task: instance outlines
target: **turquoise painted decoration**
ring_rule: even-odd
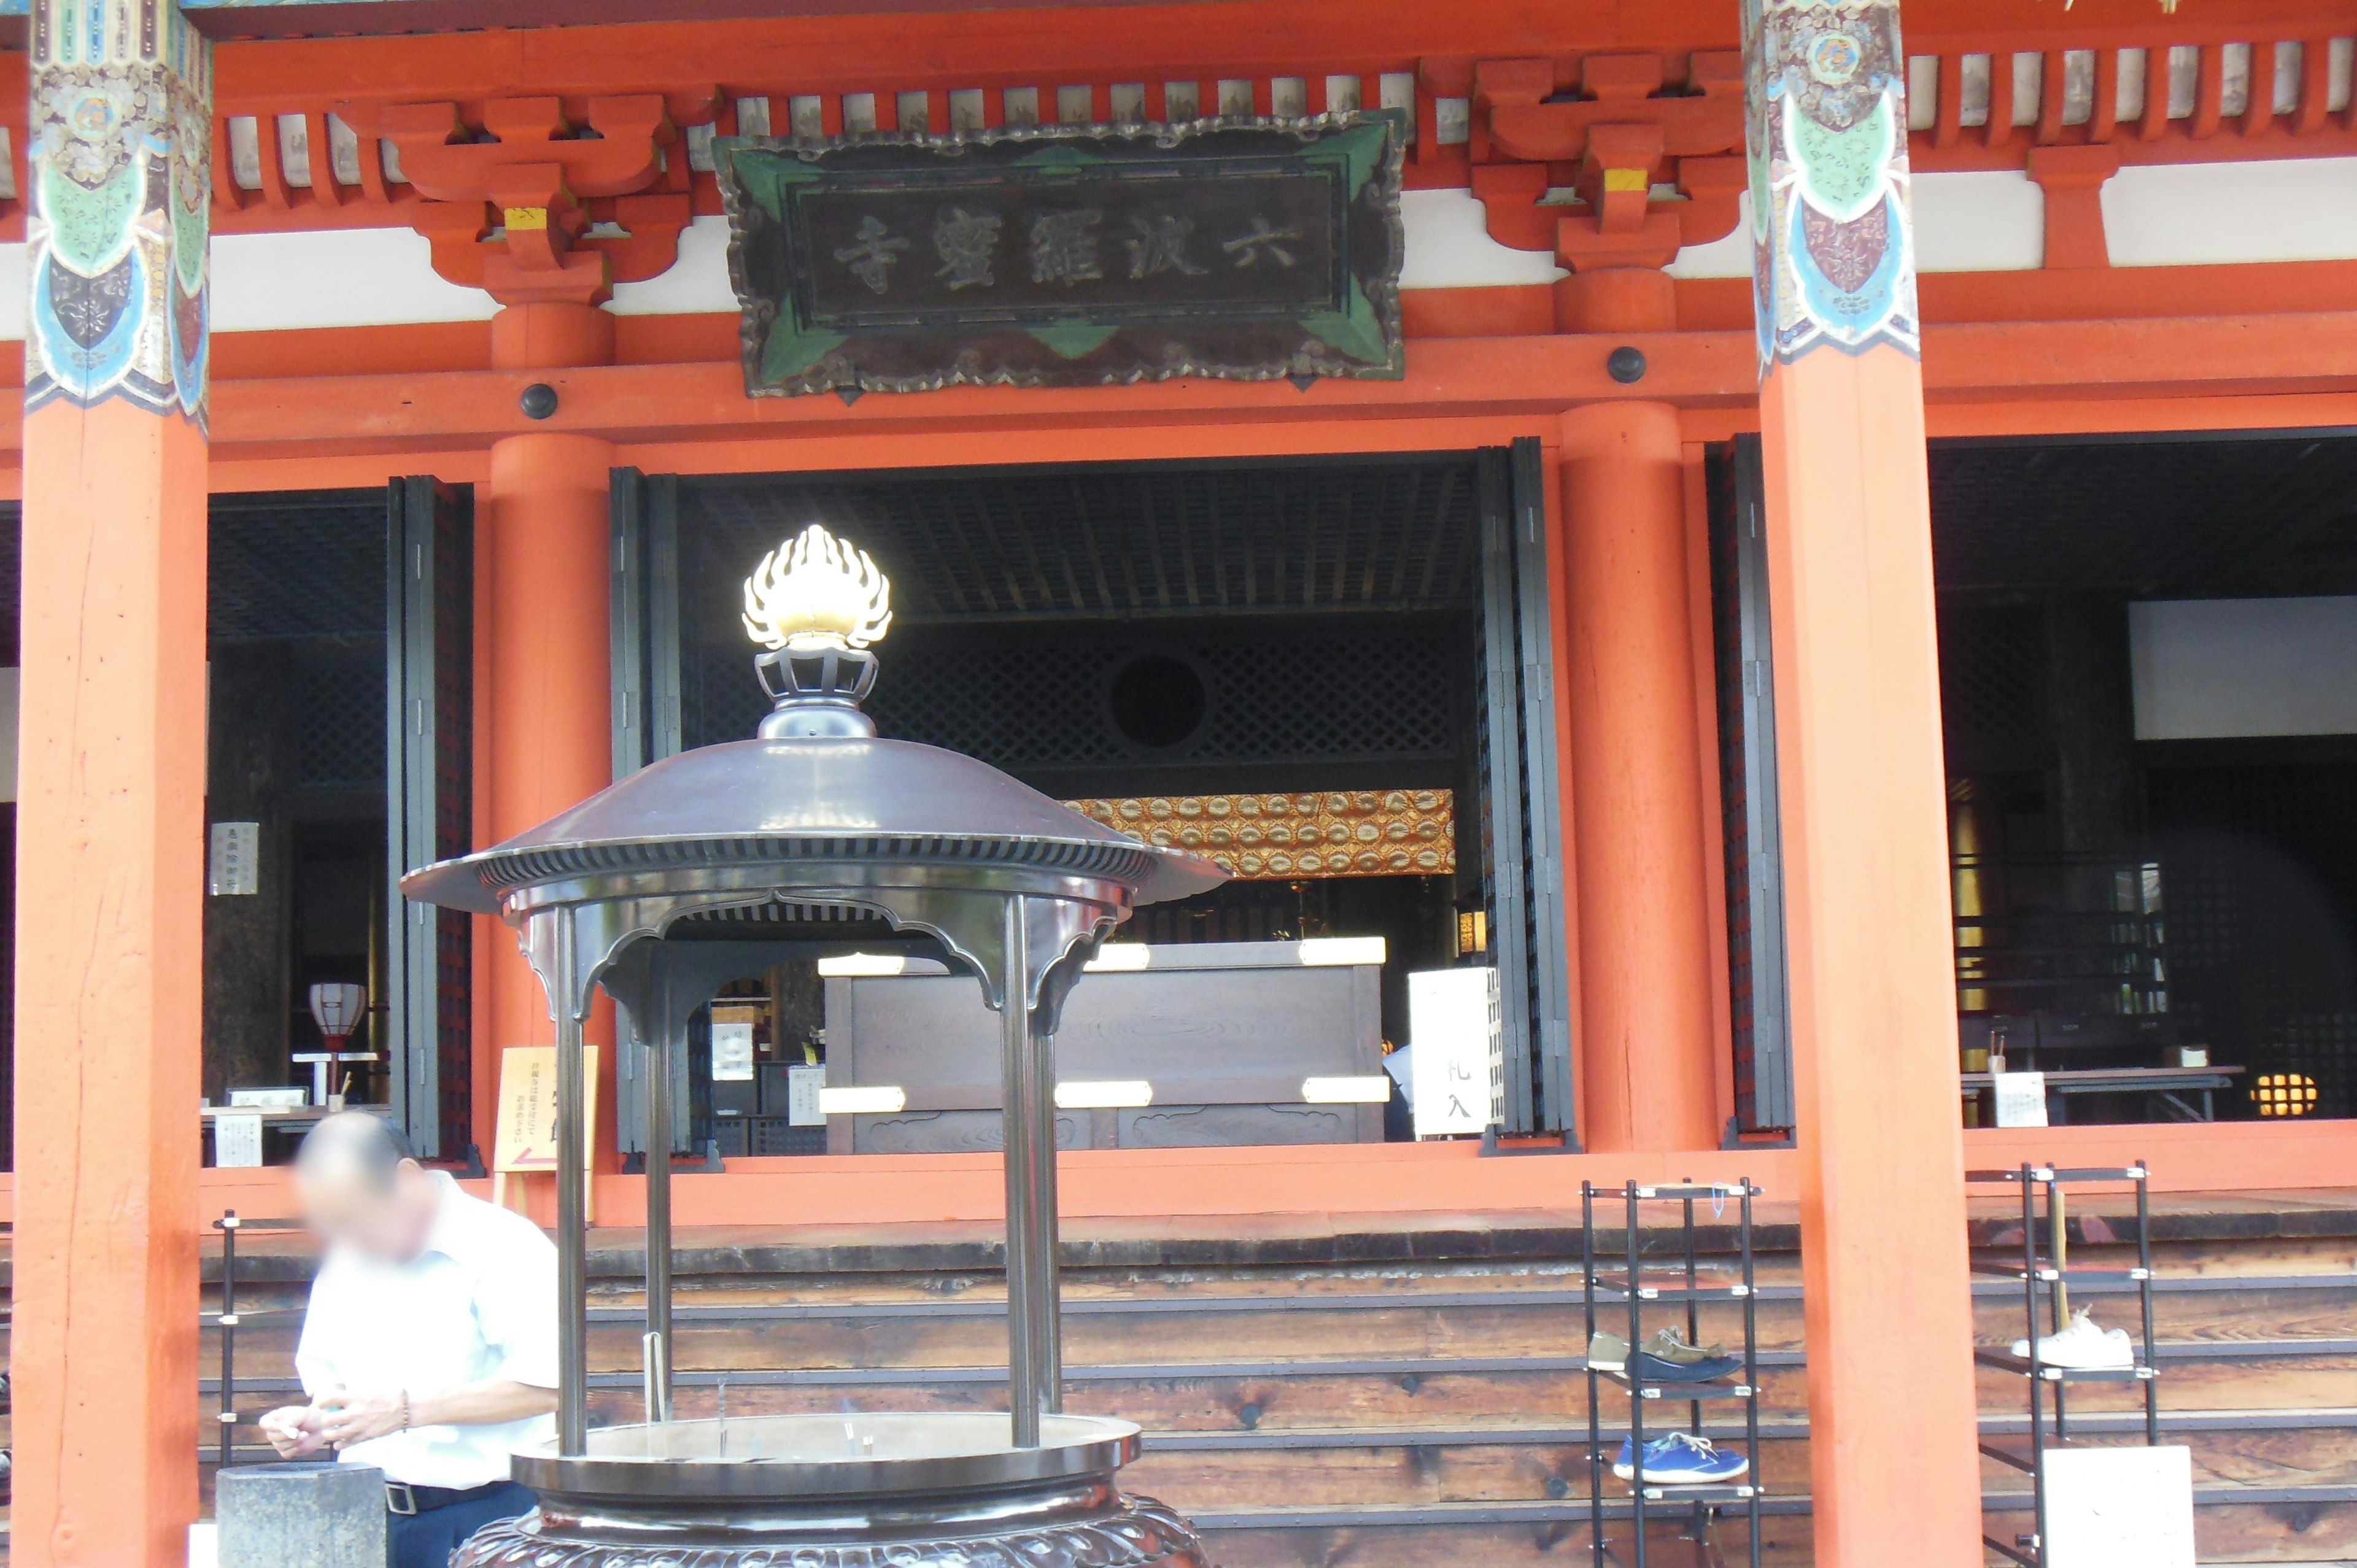
[[[1756,319],[1762,371],[1824,346],[1856,354],[1883,344],[1919,357],[1920,334],[1906,130],[1905,65],[1897,0],[1743,0]]]
[[[26,410],[60,398],[86,407],[119,396],[154,412],[204,422],[210,337],[207,306],[211,134],[211,47],[190,28],[170,0],[32,0],[27,268],[31,288],[26,345]]]

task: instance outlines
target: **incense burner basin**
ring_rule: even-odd
[[[1208,1568],[1202,1547],[1187,1522],[1157,1501],[1122,1495],[1115,1481],[1120,1466],[1137,1453],[1139,1429],[1125,1421],[1044,1415],[1038,1448],[1013,1447],[1007,1417],[985,1412],[743,1417],[605,1428],[590,1433],[587,1454],[560,1458],[550,1446],[515,1455],[512,1476],[542,1495],[538,1510],[484,1529],[453,1557],[453,1568]]]

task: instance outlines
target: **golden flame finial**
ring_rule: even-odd
[[[815,523],[767,554],[744,584],[744,626],[750,639],[771,650],[864,649],[883,638],[890,626],[889,583],[866,553]]]

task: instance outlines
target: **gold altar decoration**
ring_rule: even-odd
[[[1270,880],[1319,877],[1453,874],[1457,866],[1452,791],[1429,789],[1074,800],[1063,803],[1141,842],[1191,850],[1211,859],[1235,878]]]

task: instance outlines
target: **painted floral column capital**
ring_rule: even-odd
[[[1826,346],[1855,355],[1883,344],[1921,356],[1905,102],[1905,64],[1897,0],[1743,0],[1756,310],[1762,372]]]
[[[26,343],[26,410],[61,398],[86,407],[118,396],[158,413],[177,413],[201,424],[205,418],[209,337],[207,299],[211,133],[211,50],[170,0],[31,0],[27,253],[30,295]]]

